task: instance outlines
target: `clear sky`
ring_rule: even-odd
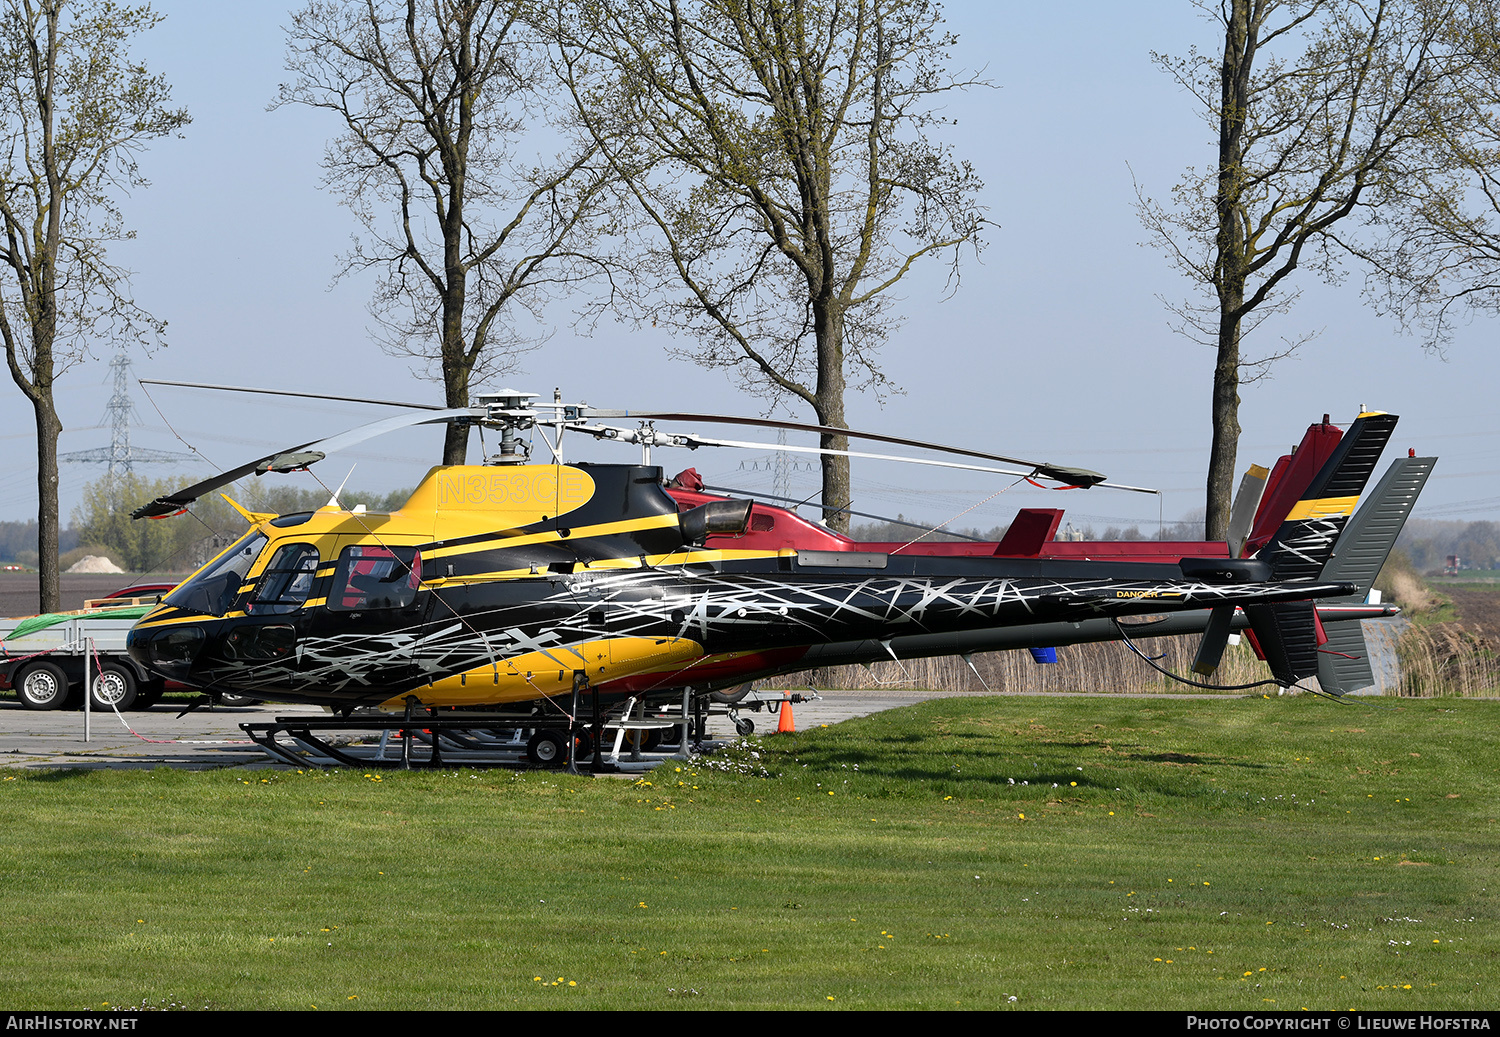
[[[904,324],[884,347],[884,369],[905,395],[850,400],[850,426],[1093,468],[1121,482],[1162,488],[1164,499],[1103,491],[1009,491],[958,521],[983,527],[1006,521],[1017,506],[1066,506],[1074,523],[1104,526],[1173,519],[1201,505],[1207,456],[1211,351],[1172,333],[1162,297],[1181,301],[1190,286],[1145,240],[1134,211],[1133,178],[1162,197],[1187,165],[1210,163],[1214,147],[1189,98],[1151,64],[1150,53],[1217,48],[1216,32],[1190,4],[952,2],[947,23],[961,37],[954,64],[982,71],[993,86],[952,99],[952,142],[983,176],[993,229],[979,261],[967,258],[959,291],[946,299],[940,270],[920,272],[900,292]],[[441,391],[374,347],[367,327],[368,279],[330,283],[356,224],[319,184],[322,147],[338,128],[328,114],[297,108],[266,111],[283,78],[285,10],[269,4],[209,4],[176,0],[154,4],[167,21],[138,42],[135,52],[166,78],[194,118],[183,139],[158,142],[142,161],[152,186],[123,201],[126,221],[139,235],[112,255],[134,271],[135,300],[169,324],[167,349],[135,357],[135,375],[439,403]],[[1500,512],[1500,422],[1493,405],[1500,382],[1499,320],[1464,327],[1441,359],[1371,311],[1357,269],[1342,286],[1327,288],[1309,271],[1297,275],[1303,298],[1258,334],[1269,352],[1282,336],[1321,333],[1270,379],[1244,388],[1240,464],[1269,463],[1326,411],[1346,422],[1363,406],[1402,414],[1393,446],[1441,456],[1419,515],[1490,519]],[[578,334],[566,302],[548,313],[552,337],[509,381],[515,387],[603,406],[760,413],[723,374],[667,358],[671,339],[660,331],[605,321],[589,336]],[[220,468],[385,415],[377,408],[157,388],[151,394],[176,431]],[[987,478],[855,461],[855,509],[945,520],[1001,488]],[[320,478],[364,489],[410,487],[439,456],[439,433],[412,430],[322,462]],[[108,344],[100,344],[97,360],[72,369],[58,390],[63,452],[107,445]],[[31,411],[18,390],[3,382],[0,436],[10,462],[0,476],[0,520],[35,517],[35,466]],[[769,490],[750,453],[674,451],[657,457],[671,471],[692,465],[716,482]],[[181,450],[150,401],[137,388],[136,445]],[[74,464],[62,470],[64,522],[98,467]],[[632,448],[590,446],[583,458],[634,460]],[[763,435],[703,427],[704,434],[753,439]]]

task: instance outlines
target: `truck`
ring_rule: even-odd
[[[138,618],[154,607],[168,588],[152,585],[128,589],[108,598],[85,601],[83,609],[12,619],[0,619],[0,680],[11,686],[26,709],[53,710],[81,703],[86,649],[92,652],[87,662],[93,709],[146,709],[156,702],[164,690],[164,682],[131,659],[126,650],[126,637]]]

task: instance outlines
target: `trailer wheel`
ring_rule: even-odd
[[[51,662],[43,661],[29,665],[15,684],[18,696],[24,707],[35,710],[55,710],[63,707],[68,697],[69,687],[66,675],[61,668]]]
[[[644,730],[629,730],[625,731],[624,745],[633,750],[637,748],[641,751],[647,752],[656,750],[662,743],[663,739],[662,729],[653,728]]]
[[[214,695],[214,700],[216,704],[228,707],[246,707],[257,705],[260,700],[249,696],[232,693],[221,692]]]
[[[134,677],[128,670],[114,663],[105,663],[97,674],[92,679],[92,708],[127,710],[133,707],[137,698],[137,686]]]
[[[754,722],[751,718],[745,717],[741,717],[734,720],[734,725],[737,735],[746,736],[753,734],[755,727]]]
[[[534,764],[541,767],[560,767],[566,765],[566,736],[555,730],[543,729],[535,732],[528,741],[526,750],[528,759]]]
[[[714,703],[719,704],[733,705],[739,703],[751,689],[751,682],[747,682],[735,688],[725,691],[715,691],[709,693],[709,700]]]

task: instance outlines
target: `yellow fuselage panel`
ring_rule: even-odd
[[[623,637],[594,640],[569,647],[527,653],[504,661],[475,668],[414,689],[384,703],[382,709],[404,710],[407,696],[414,696],[425,706],[466,706],[513,703],[572,693],[574,671],[584,671],[593,685],[661,667],[685,663],[703,656],[703,647],[691,639]]]
[[[577,467],[562,465],[523,465],[515,466],[448,466],[431,469],[403,506],[391,516],[433,521],[435,538],[440,539],[532,525],[565,516],[588,502],[594,496],[595,484],[591,476]]]
[[[588,473],[570,466],[535,465],[506,467],[464,466],[439,466],[430,470],[400,509],[387,513],[320,509],[298,525],[278,528],[265,523],[261,528],[271,539],[319,542],[323,537],[350,537],[380,543],[390,537],[405,536],[418,539],[399,543],[419,543],[468,537],[488,533],[498,534],[563,516],[591,500],[596,486]]]

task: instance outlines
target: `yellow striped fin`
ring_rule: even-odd
[[[1286,517],[1286,521],[1306,520],[1351,515],[1359,499],[1357,495],[1355,496],[1300,500],[1291,510]]]

